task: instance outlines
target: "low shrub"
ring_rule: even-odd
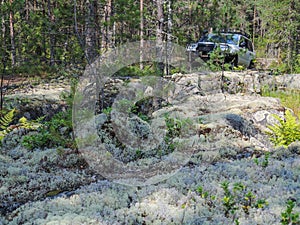
[[[75,142],[72,137],[72,114],[70,109],[64,112],[60,112],[54,116],[51,120],[46,122],[39,127],[36,132],[29,134],[24,137],[23,136],[22,145],[28,149],[32,150],[36,148],[48,148],[62,146],[60,147],[72,148],[76,148]]]
[[[278,124],[268,126],[269,130],[267,133],[269,136],[272,143],[276,146],[280,146],[287,147],[292,143],[298,140],[300,140],[300,124],[296,117],[292,115],[292,113],[291,112],[287,110],[285,116],[285,118],[282,118],[277,115],[273,115],[274,117],[278,122]]]
[[[300,224],[300,222],[299,213],[297,213],[293,212],[295,205],[296,205],[294,201],[292,200],[288,200],[286,204],[287,204],[287,207],[285,211],[281,213],[281,224],[286,225],[295,225]]]

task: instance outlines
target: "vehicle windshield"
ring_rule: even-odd
[[[226,39],[226,43],[229,44],[235,44],[237,45],[239,41],[239,35],[235,34],[222,34],[224,35]]]
[[[240,35],[234,34],[210,34],[203,37],[198,41],[201,42],[208,42],[221,43],[234,44],[238,44],[239,36]]]
[[[214,34],[210,34],[208,35],[203,37],[198,41],[201,42],[208,42],[221,43],[225,43],[225,38],[219,35]]]

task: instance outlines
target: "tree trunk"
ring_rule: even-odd
[[[102,34],[102,48],[106,50],[108,50],[111,46],[112,48],[112,32],[111,25],[112,7],[112,0],[108,0],[106,6],[105,4],[104,12],[104,16],[103,20],[104,26]]]
[[[25,18],[27,22],[29,19],[29,0],[26,0],[25,3]]]
[[[255,40],[256,26],[256,1],[254,1],[253,15],[252,28],[253,29],[252,34],[252,41],[253,45],[255,44]]]
[[[89,63],[92,63],[95,59],[97,55],[96,46],[96,39],[95,20],[95,1],[91,0],[87,0],[86,4],[88,8],[87,7],[87,12],[85,26],[85,54],[88,59]]]
[[[143,38],[144,30],[144,26],[143,9],[143,0],[140,0],[140,69],[143,70],[143,57],[144,41],[144,36]]]
[[[15,44],[14,38],[15,40],[14,33],[14,17],[12,8],[13,2],[13,0],[10,0],[10,8],[11,6],[9,16],[10,36],[11,52],[11,63],[12,67],[15,67],[16,61],[15,62],[16,57]]]
[[[166,75],[169,75],[170,62],[170,58],[172,53],[172,48],[171,44],[172,38],[172,24],[172,0],[167,0],[167,38],[166,55],[165,72]]]
[[[163,26],[164,22],[163,7],[163,0],[156,0],[157,8],[157,18],[156,37],[156,44],[157,60],[159,61],[158,66],[158,70],[162,72],[164,71],[163,60],[162,58],[163,54]]]
[[[55,34],[53,34],[53,27],[55,23],[55,18],[52,12],[51,7],[51,0],[48,0],[47,3],[48,16],[49,20],[49,25],[48,29],[50,42],[49,45],[50,43],[49,49],[50,47],[50,66],[54,66],[55,62]]]
[[[294,17],[295,11],[295,4],[294,0],[291,0],[289,6],[289,24],[288,39],[288,43],[287,58],[287,62],[289,70],[292,71],[293,69],[293,57],[295,52],[294,45],[295,33],[296,33],[293,27],[295,20],[295,15]]]
[[[1,27],[2,35],[2,47],[1,45],[2,51],[2,61],[3,71],[1,75],[0,88],[0,114],[2,113],[3,107],[3,98],[4,100],[3,87],[4,76],[6,69],[6,46],[5,37],[6,29],[5,22],[4,13],[1,12],[1,23],[2,29]],[[4,3],[4,0],[1,1],[1,7]]]

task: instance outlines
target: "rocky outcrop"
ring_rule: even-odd
[[[232,185],[239,182],[245,185],[248,191],[255,194],[257,200],[265,198],[269,205],[261,209],[251,206],[247,216],[241,207],[236,210],[234,217],[239,219],[241,224],[280,224],[280,211],[285,210],[285,201],[291,197],[300,202],[300,195],[298,186],[299,170],[299,143],[292,144],[288,149],[274,149],[265,133],[267,125],[276,123],[272,114],[283,116],[285,110],[277,99],[259,96],[261,86],[269,84],[268,75],[253,71],[243,72],[176,74],[164,78],[164,84],[171,84],[157,94],[154,86],[143,87],[142,92],[136,91],[137,96],[142,96],[125,110],[128,119],[119,122],[123,122],[125,129],[121,131],[115,128],[123,128],[113,121],[116,115],[124,115],[116,111],[118,106],[115,102],[127,103],[117,96],[125,89],[136,88],[145,82],[141,79],[128,80],[120,79],[110,79],[101,93],[97,113],[94,121],[100,141],[107,147],[108,155],[127,165],[151,165],[166,157],[179,146],[191,147],[192,151],[183,165],[171,176],[155,185],[135,187],[118,184],[110,181],[110,176],[106,180],[88,164],[83,156],[69,149],[60,148],[27,150],[19,145],[24,131],[16,131],[7,137],[6,149],[1,149],[0,162],[0,210],[0,224],[162,224],[209,224],[232,223],[233,218],[229,218],[225,215],[222,200],[224,196],[220,184],[227,180]],[[161,127],[165,130],[164,137],[159,139],[162,143],[154,148],[148,147]],[[205,198],[195,191],[200,186],[217,199]],[[125,146],[135,138],[141,139],[140,144],[146,149]],[[132,134],[123,139],[118,139],[123,132]],[[265,152],[271,152],[271,156],[266,164]],[[297,87],[290,79],[288,87]],[[278,78],[278,84],[284,82]]]
[[[66,110],[67,106],[66,99],[70,92],[70,80],[61,78],[57,78],[46,82],[34,85],[27,83],[20,85],[16,86],[13,90],[9,91],[5,97],[4,102],[4,106],[8,108],[15,108],[17,116],[16,115],[16,120],[23,116],[30,120],[34,120],[38,118],[43,117],[47,120],[60,111]]]
[[[266,75],[262,77],[261,83],[264,85],[266,85],[272,89],[273,90],[281,89],[294,90],[299,90],[300,88],[300,74],[288,74],[275,76],[271,74],[266,74]]]

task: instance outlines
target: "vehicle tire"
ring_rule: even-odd
[[[238,67],[238,63],[239,59],[238,61],[238,55],[235,55],[233,61],[233,67]]]
[[[238,66],[238,55],[235,55],[231,57],[229,62],[231,70],[233,70],[235,69],[233,68]]]
[[[253,60],[251,60],[249,65],[248,69],[254,69],[255,68],[255,64]]]

